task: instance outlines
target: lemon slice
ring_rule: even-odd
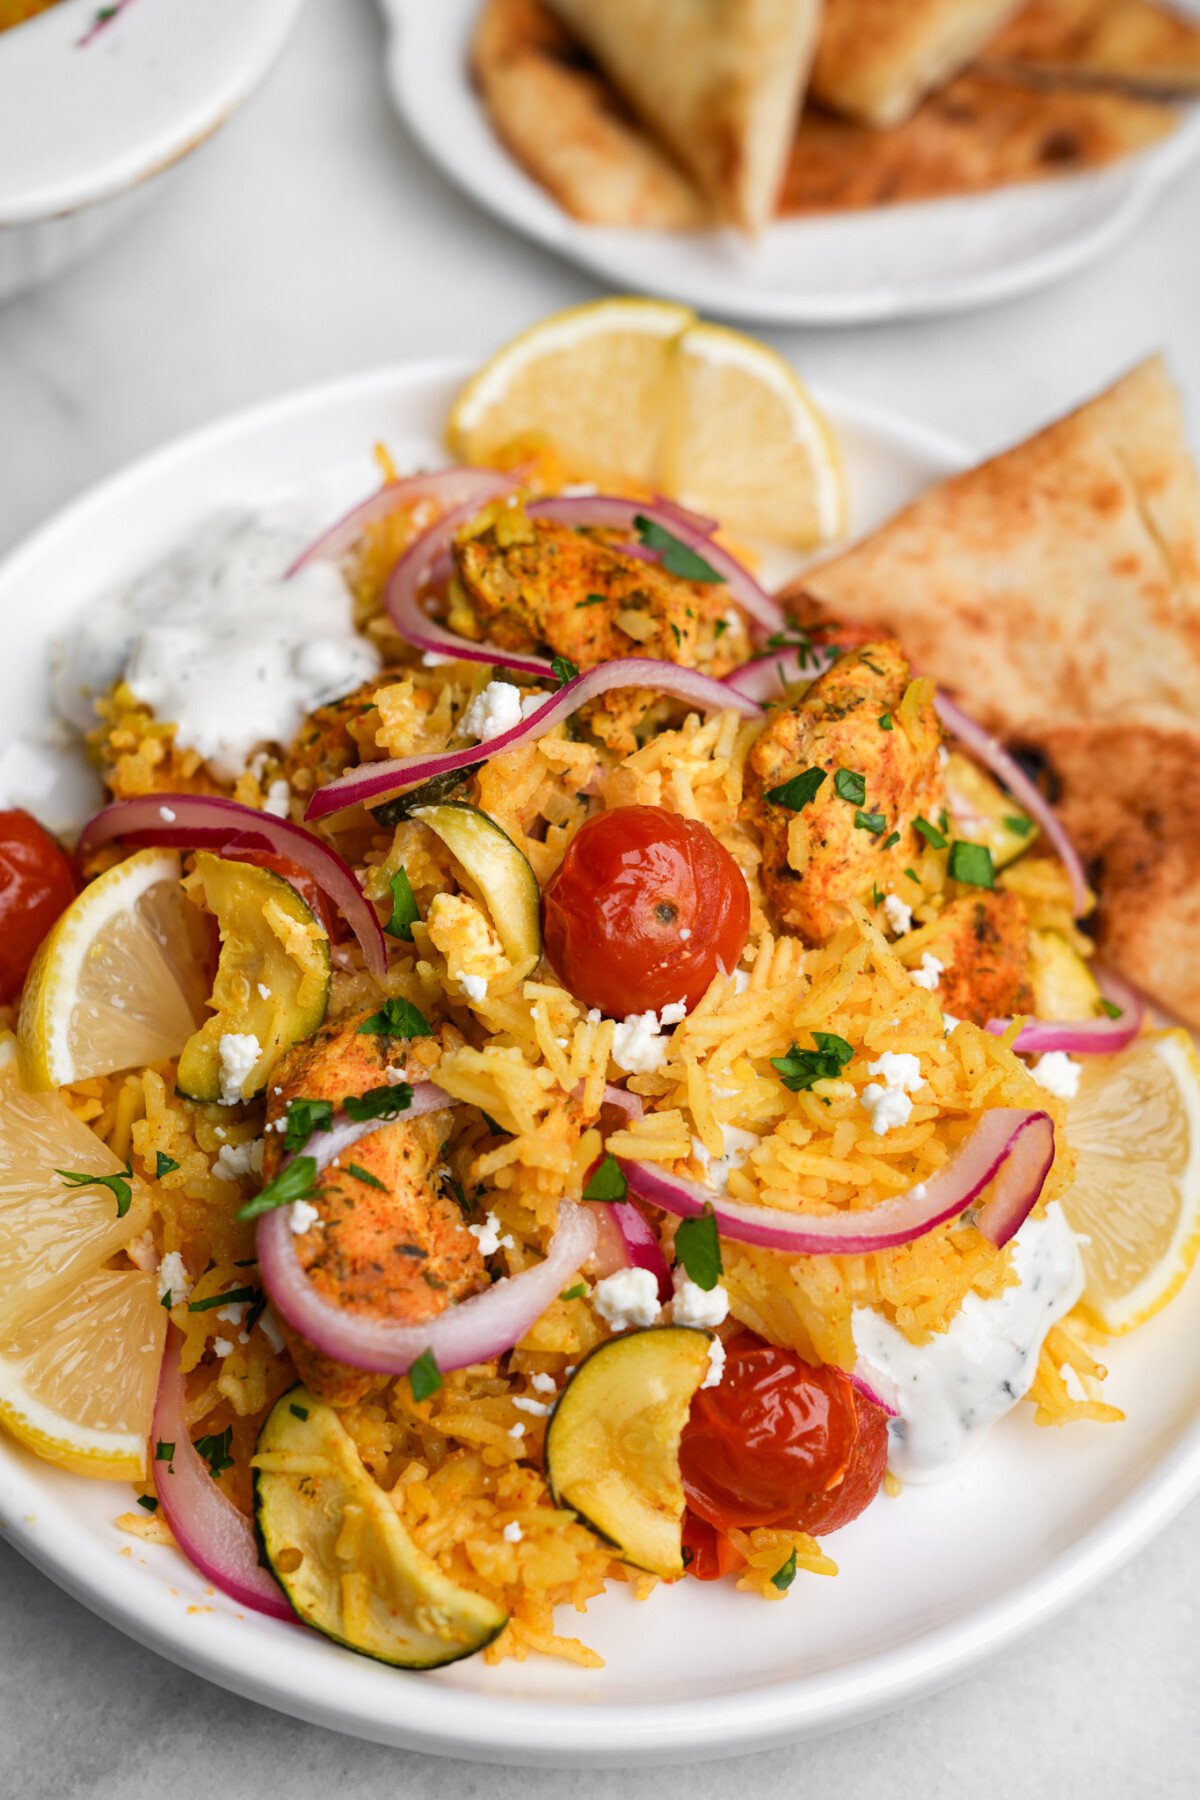
[[[64,1296],[147,1226],[150,1203],[139,1180],[129,1177],[130,1206],[121,1217],[117,1197],[108,1187],[70,1186],[56,1171],[105,1176],[122,1174],[120,1160],[69,1108],[57,1094],[29,1093],[21,1085],[12,1034],[0,1035],[0,1335],[5,1335]]]
[[[0,1423],[37,1454],[59,1466],[95,1477],[134,1480],[143,1478],[167,1316],[156,1295],[154,1277],[139,1271],[99,1270],[53,1305],[0,1338]]]
[[[696,317],[689,307],[634,298],[615,298],[578,306],[551,315],[504,345],[467,384],[454,404],[447,430],[450,452],[465,462],[489,462],[513,443],[541,440],[554,445],[574,475],[600,479],[620,476],[647,483],[655,478],[669,392],[673,344]]]
[[[805,549],[841,535],[847,522],[846,490],[840,458],[832,431],[791,364],[770,347],[739,332],[708,324],[690,326],[676,345],[674,397],[660,477],[664,489],[689,506],[715,515],[732,530]]]
[[[1200,1249],[1200,1062],[1188,1033],[1178,1029],[1144,1036],[1116,1056],[1085,1062],[1079,1090],[1068,1109],[1068,1138],[1078,1157],[1076,1178],[1061,1204],[1073,1228],[1087,1239],[1081,1246],[1085,1272],[1084,1304],[1103,1328],[1114,1333],[1129,1331],[1165,1305],[1183,1283]]]
[[[179,857],[173,852],[148,848],[133,855],[89,884],[60,918],[37,953],[26,983],[17,1027],[23,1079],[30,1088],[43,1090],[128,1068],[161,1062],[178,1055],[204,1015],[203,922],[181,887]]]

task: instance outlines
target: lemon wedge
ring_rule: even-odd
[[[59,919],[38,951],[26,982],[17,1029],[22,1076],[29,1089],[45,1090],[123,1069],[159,1063],[177,1055],[202,1019],[206,994],[204,924],[180,886],[180,863],[174,851],[141,850],[90,883]]]
[[[1061,1203],[1071,1226],[1086,1239],[1081,1245],[1085,1271],[1084,1305],[1102,1327],[1113,1334],[1129,1331],[1163,1307],[1180,1288],[1200,1251],[1200,1060],[1189,1034],[1179,1029],[1144,1035],[1117,1055],[1085,1061],[1078,1094],[1069,1104],[1067,1133],[1078,1160],[1075,1180]]]
[[[137,1271],[102,1269],[85,1279],[50,1307],[0,1337],[0,1424],[39,1456],[63,1468],[94,1477],[130,1480],[143,1479],[167,1315],[157,1298],[153,1276]]]

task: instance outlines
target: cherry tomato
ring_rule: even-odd
[[[886,1414],[857,1391],[843,1372],[828,1366],[812,1367],[793,1351],[776,1347],[745,1330],[727,1342],[725,1372],[719,1387],[698,1391],[681,1441],[680,1466],[689,1509],[719,1530],[768,1526],[826,1534],[850,1522],[871,1502],[884,1476],[887,1454]]]
[[[682,1001],[690,1008],[699,1001],[721,964],[729,971],[737,965],[749,931],[750,907],[746,882],[735,862],[706,826],[655,807],[632,806],[603,813],[581,826],[543,897],[544,951],[557,974],[579,999],[616,1018]]]
[[[0,812],[0,1002],[7,1003],[17,996],[37,949],[55,921],[75,897],[76,885],[71,863],[60,846],[27,811],[16,809]]]
[[[235,858],[267,869],[283,877],[294,887],[333,943],[345,942],[351,934],[329,897],[308,872],[285,856],[278,854],[254,850],[238,852]]]
[[[705,1520],[689,1510],[685,1515],[682,1536],[685,1564],[688,1575],[703,1581],[718,1580],[743,1565],[744,1559],[724,1533],[718,1531]]]

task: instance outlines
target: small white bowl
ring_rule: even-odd
[[[92,249],[142,202],[155,181],[211,135],[257,87],[280,54],[304,0],[127,0],[110,18],[99,0],[62,0],[46,12],[0,35],[0,301],[49,278]]]

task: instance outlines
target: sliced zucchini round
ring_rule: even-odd
[[[1086,1021],[1100,1016],[1102,997],[1099,987],[1087,964],[1074,948],[1058,932],[1033,929],[1030,933],[1030,978],[1033,991],[1035,1012],[1038,1018],[1059,1021]]]
[[[537,878],[528,860],[504,830],[489,815],[466,802],[452,801],[414,808],[410,814],[430,828],[453,854],[489,909],[509,960],[515,964],[541,958],[541,895]]]
[[[570,1508],[627,1563],[665,1578],[683,1574],[681,1531],[686,1502],[679,1470],[679,1444],[693,1396],[708,1372],[711,1333],[673,1326],[631,1331],[602,1344],[581,1362],[555,1406],[545,1437],[545,1470],[556,1503]]]
[[[986,773],[967,757],[953,750],[949,755],[944,771],[949,811],[961,833],[968,840],[986,845],[991,852],[994,868],[1003,868],[1023,854],[1037,838],[1037,827],[1018,804]]]
[[[507,1623],[507,1613],[486,1598],[456,1584],[412,1541],[387,1497],[369,1475],[335,1410],[298,1385],[282,1396],[263,1425],[252,1467],[256,1532],[265,1558],[301,1621],[353,1651],[399,1668],[429,1669],[468,1657],[490,1644]]]
[[[260,1052],[241,1085],[244,1099],[261,1091],[281,1051],[313,1034],[325,1018],[331,982],[330,944],[326,933],[293,885],[274,871],[200,851],[185,885],[191,897],[217,917],[222,944],[210,1004],[214,1014],[188,1041],[179,1059],[176,1086],[182,1096],[210,1104],[222,1099],[220,1045],[225,1034],[253,1035]]]

